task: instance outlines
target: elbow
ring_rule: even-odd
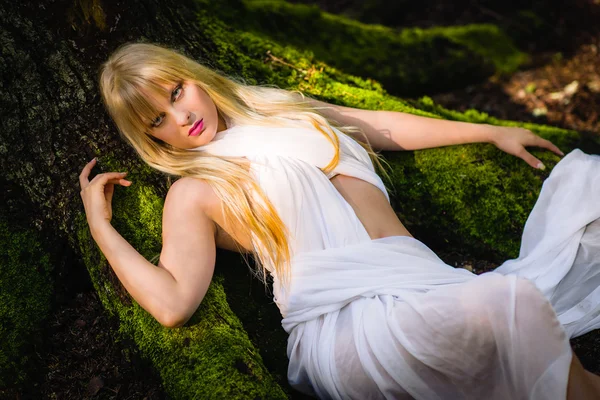
[[[187,321],[188,321],[189,317],[174,313],[170,313],[157,320],[161,325],[167,328],[178,328],[184,326]]]
[[[170,306],[165,306],[160,314],[161,318],[156,318],[164,327],[171,328],[176,328],[184,326],[197,310],[199,303],[196,298],[190,301],[180,298]]]

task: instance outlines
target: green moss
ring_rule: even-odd
[[[217,253],[218,264],[215,272],[221,279],[224,288],[231,308],[240,319],[251,340],[258,348],[266,366],[286,392],[297,395],[289,385],[287,381],[287,371],[288,361],[286,350],[288,336],[281,324],[281,314],[273,302],[273,297],[270,286],[266,287],[254,277],[240,256],[232,252],[222,250]]]
[[[476,25],[471,25],[451,27],[436,27],[428,30],[431,35],[438,35],[448,37],[454,42],[463,45],[474,53],[479,55],[493,63],[497,72],[503,74],[509,74],[515,72],[520,66],[529,61],[528,55],[519,51],[512,42],[499,27],[489,24],[480,24]]]
[[[43,248],[43,242],[33,230],[20,227],[11,226],[2,218],[0,222],[0,381],[0,388],[21,386],[27,382],[32,371],[32,357],[35,347],[41,345],[40,334],[43,323],[47,318],[51,309],[53,292],[52,265],[50,258]]]
[[[320,60],[351,74],[376,79],[382,83],[390,93],[406,96],[456,88],[481,80],[496,72],[501,73],[513,73],[528,57],[516,49],[508,37],[494,25],[486,24],[426,29],[412,28],[399,31],[379,25],[364,24],[345,17],[322,12],[318,7],[300,4],[292,4],[279,0],[230,0],[224,3],[201,1],[202,8],[219,17],[229,25],[242,31],[251,32],[261,37],[274,40],[281,44],[308,51]]]

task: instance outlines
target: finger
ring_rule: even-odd
[[[107,183],[104,188],[105,198],[109,204],[110,203],[111,203],[114,193],[114,186],[115,184],[119,184],[123,186],[130,186],[131,182],[124,179],[119,179],[121,180],[112,180],[108,182]]]
[[[106,182],[106,185],[110,184],[115,185],[115,184],[123,186],[130,186],[132,182],[124,179],[111,179]]]
[[[96,157],[89,162],[85,165],[80,175],[79,176],[79,180],[81,188],[82,189],[89,184],[89,182],[88,178],[91,171],[97,161]]]
[[[539,138],[538,142],[536,146],[548,149],[558,155],[563,156],[564,156],[564,154],[558,147],[548,140],[540,138]]]
[[[91,182],[89,183],[94,184],[98,183],[102,185],[106,184],[109,180],[116,179],[120,179],[124,178],[127,174],[127,172],[110,172],[106,173],[100,174],[93,178]]]
[[[518,156],[530,165],[531,167],[542,170],[545,170],[545,165],[538,159],[525,150],[521,151]]]

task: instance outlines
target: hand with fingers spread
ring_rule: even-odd
[[[538,169],[544,170],[545,166],[541,161],[528,152],[525,148],[530,146],[544,148],[549,150],[563,157],[564,153],[560,149],[551,142],[542,138],[527,129],[516,127],[491,126],[492,131],[491,142],[501,150],[509,154],[513,155],[522,159],[531,166]]]
[[[90,229],[106,222],[110,223],[112,216],[112,207],[111,203],[114,192],[114,185],[117,184],[124,186],[130,186],[131,182],[124,179],[126,172],[113,172],[97,174],[90,182],[89,176],[97,161],[94,157],[83,169],[79,177],[81,189],[80,193],[83,201],[87,219]]]

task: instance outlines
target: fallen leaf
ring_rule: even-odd
[[[528,93],[534,93],[537,87],[537,85],[533,82],[531,82],[526,85],[525,90]]]

